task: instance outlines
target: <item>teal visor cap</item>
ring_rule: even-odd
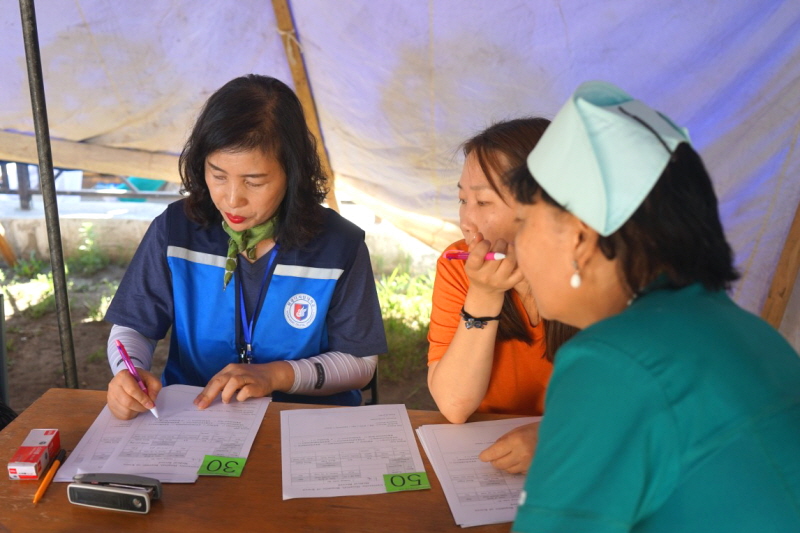
[[[623,225],[643,202],[668,164],[675,149],[682,142],[690,143],[688,131],[612,84],[600,81],[590,81],[581,84],[557,114],[527,159],[528,169],[539,184],[553,199],[603,236],[611,235]]]

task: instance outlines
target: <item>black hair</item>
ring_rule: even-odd
[[[494,123],[462,144],[462,151],[465,156],[474,155],[482,171],[493,190],[502,198],[499,187],[494,176],[501,177],[510,169],[523,165],[530,152],[542,136],[550,121],[543,118],[527,117]],[[498,328],[497,340],[501,341],[515,339],[532,345],[533,340],[528,332],[526,320],[521,317],[512,298],[513,289],[505,292]],[[578,330],[557,321],[545,320],[546,350],[546,358],[552,361],[556,350]]]
[[[739,276],[733,264],[733,252],[725,237],[718,211],[718,203],[711,180],[699,155],[688,143],[681,143],[674,151],[670,160],[652,190],[630,218],[616,232],[606,237],[600,236],[598,246],[607,259],[618,258],[626,283],[636,295],[663,273],[666,277],[668,286],[678,288],[699,282],[708,290],[727,290]],[[567,210],[546,193],[524,164],[509,176],[507,185],[518,202],[530,205],[537,194],[548,204]]]
[[[179,164],[183,190],[189,193],[185,206],[187,217],[205,227],[222,221],[221,216],[212,201],[205,179],[206,157],[219,150],[234,152],[257,149],[277,159],[286,176],[287,190],[276,214],[276,240],[285,248],[300,247],[318,233],[321,227],[322,211],[320,206],[327,193],[327,178],[322,171],[314,137],[308,129],[300,101],[289,87],[277,79],[261,75],[251,74],[231,80],[211,95],[205,104],[180,155]]]

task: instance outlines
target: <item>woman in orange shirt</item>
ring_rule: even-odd
[[[496,123],[463,144],[465,162],[459,182],[460,225],[464,238],[447,248],[471,252],[467,261],[438,259],[429,332],[428,375],[429,389],[440,410],[451,422],[462,423],[474,412],[542,415],[545,392],[552,368],[552,353],[576,330],[559,323],[546,323],[541,319],[527,284],[518,269],[512,244],[516,228],[513,198],[503,185],[501,175],[522,165],[550,122],[541,118],[525,118]],[[530,424],[509,432],[481,454],[481,460],[490,461],[496,468],[514,473],[526,471],[532,458],[539,424]],[[489,251],[504,253],[506,257],[500,260],[483,260]]]

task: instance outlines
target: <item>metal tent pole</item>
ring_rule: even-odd
[[[39,163],[39,175],[47,229],[50,255],[63,364],[66,386],[70,388],[78,388],[78,383],[68,299],[57,202],[54,179],[53,168],[39,46],[34,4],[34,0],[19,0],[27,67]]]

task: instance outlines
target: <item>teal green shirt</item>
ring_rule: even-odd
[[[680,290],[656,290],[637,299],[624,312],[600,322],[579,333],[559,350],[548,390],[537,450],[526,481],[513,530],[524,532],[571,533],[636,532],[703,533],[726,532],[800,532],[800,357],[780,335],[762,320],[736,306],[724,292],[710,292],[695,284]]]

